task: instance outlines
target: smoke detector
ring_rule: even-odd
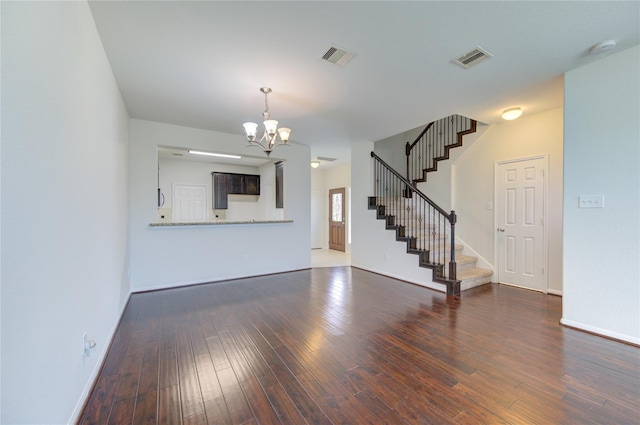
[[[589,53],[593,55],[602,53],[615,47],[617,45],[616,44],[615,40],[606,40],[593,46],[589,51]]]
[[[356,54],[340,47],[333,45],[326,51],[322,57],[322,59],[334,64],[338,65],[342,67],[344,66],[356,56]]]
[[[466,69],[470,68],[493,57],[493,55],[481,47],[477,46],[475,49],[467,53],[456,59],[452,60],[452,62]]]

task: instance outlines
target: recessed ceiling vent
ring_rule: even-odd
[[[344,66],[356,56],[356,54],[334,45],[330,47],[322,57],[322,59],[332,63],[340,66]]]
[[[316,158],[317,160],[331,162],[336,160],[336,158],[326,157],[320,157],[320,156]]]
[[[451,61],[466,69],[470,68],[493,57],[493,55],[480,47],[476,47],[475,49],[456,59]]]

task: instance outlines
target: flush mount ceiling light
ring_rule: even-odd
[[[268,157],[274,148],[282,145],[286,145],[290,137],[291,129],[289,128],[278,128],[278,121],[271,119],[269,109],[267,97],[272,90],[266,86],[259,89],[265,96],[265,110],[263,113],[263,118],[264,132],[261,138],[257,141],[256,138],[258,124],[253,122],[247,122],[243,124],[249,143],[249,146],[258,146],[262,148]]]
[[[208,152],[192,150],[188,150],[188,153],[192,154],[210,156],[226,158],[239,159],[242,157],[238,155],[223,154]]]
[[[320,164],[320,161],[314,160],[310,162],[310,164],[312,168],[318,168]]]
[[[503,111],[502,116],[503,119],[508,120],[514,120],[521,116],[522,114],[522,109],[519,107],[513,107],[515,108],[510,108]]]

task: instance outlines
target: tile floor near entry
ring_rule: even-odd
[[[339,251],[327,249],[311,249],[311,260],[312,268],[330,267],[351,266],[351,254]]]

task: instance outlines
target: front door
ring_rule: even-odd
[[[540,291],[547,293],[546,264],[546,245],[544,228],[545,218],[545,173],[547,161],[546,155],[528,159],[501,162],[496,164],[496,258],[499,282]]]
[[[345,188],[339,188],[329,190],[329,248],[335,250],[345,252]]]
[[[207,221],[207,187],[198,185],[187,185],[175,184],[173,188],[173,222],[202,222]]]

